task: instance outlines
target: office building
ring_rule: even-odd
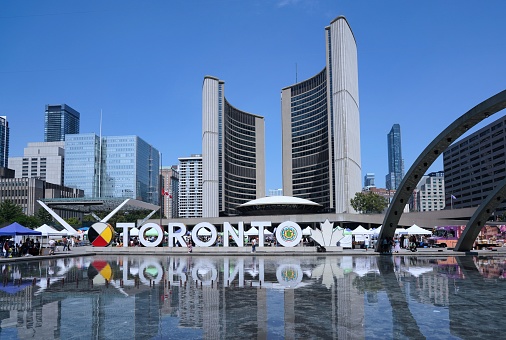
[[[257,198],[265,197],[265,137],[264,118],[238,109],[230,104],[225,97],[225,82],[215,77],[206,76],[203,83],[202,98],[202,111],[203,129],[202,133],[203,199],[203,217],[216,217],[224,215],[237,215],[236,207]]]
[[[60,104],[56,105],[46,105],[45,110],[45,118],[44,141],[47,142],[65,141],[65,134],[79,134],[80,120],[80,113],[65,104]]]
[[[166,218],[174,218],[178,217],[178,207],[179,185],[179,174],[177,165],[173,165],[169,167],[162,167],[161,173],[162,177],[162,191],[163,213]]]
[[[98,137],[94,133],[80,134],[66,135],[65,146],[65,163],[64,182],[66,186],[83,189],[85,197],[92,198],[130,198],[158,205],[160,198],[159,184],[160,164],[159,151],[136,135]]]
[[[283,189],[279,188],[280,189],[269,189],[269,195],[267,196],[283,196]]]
[[[443,161],[445,178],[446,206],[448,210],[452,204],[454,209],[479,206],[482,202],[492,191],[499,182],[506,177],[506,155],[505,151],[506,145],[505,133],[506,123],[506,116],[504,116],[451,145],[443,154]],[[503,201],[497,209],[496,214],[505,215],[506,205]]]
[[[84,193],[82,190],[67,187],[60,185],[54,184],[35,178],[4,178],[0,180],[0,203],[4,201],[9,200],[22,208],[24,214],[32,216],[42,207],[38,204],[37,200],[60,198],[76,198],[83,197]],[[82,213],[78,213],[74,211],[69,211],[55,210],[61,218],[78,217],[82,217]]]
[[[184,157],[178,158],[179,162],[178,171],[179,169],[179,217],[183,218],[202,217],[203,205],[203,170],[202,155],[195,154],[188,157]]]
[[[444,189],[445,178],[444,171],[440,171],[438,172],[432,172],[427,175],[423,176],[421,180],[417,186],[417,211],[423,212],[424,211],[436,211],[445,209],[445,187]]]
[[[37,142],[35,143],[28,143],[28,146],[24,149],[24,153],[23,157],[13,157],[9,158],[10,168],[14,170],[16,178],[37,178],[53,184],[63,185],[65,142]]]
[[[391,129],[387,136],[388,154],[388,173],[386,176],[386,188],[390,190],[397,190],[404,176],[404,165],[402,157],[401,142],[401,133],[399,124],[394,124]]]
[[[7,118],[6,116],[0,116],[0,167],[8,168],[9,146],[9,127],[8,123]]]
[[[364,188],[375,187],[375,174],[373,173],[366,173],[366,175],[364,177]]]
[[[323,70],[311,78],[282,89],[282,149],[283,189],[284,195],[307,199],[320,204],[329,212],[344,213],[354,212],[349,201],[362,189],[360,149],[360,134],[357,51],[355,38],[346,19],[341,16],[332,21],[325,31],[326,65]]]

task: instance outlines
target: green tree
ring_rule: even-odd
[[[52,224],[53,220],[53,218],[50,213],[43,208],[39,208],[37,212],[36,212],[34,216],[39,219],[40,225],[44,224],[48,224],[48,225]]]
[[[17,222],[26,227],[32,229],[38,228],[41,224],[39,218],[38,218],[34,216],[28,216],[23,214],[17,218],[16,217]]]
[[[74,226],[80,226],[82,225],[80,220],[78,219],[80,218],[74,217],[70,217],[65,220],[69,225]]]
[[[357,192],[354,198],[350,200],[351,206],[357,211],[364,214],[371,213],[382,213],[388,205],[388,200],[378,194],[371,192],[363,193],[365,192]]]
[[[23,210],[21,206],[15,204],[15,203],[10,200],[6,200],[0,203],[0,224],[9,224],[17,221],[20,217],[24,216]]]

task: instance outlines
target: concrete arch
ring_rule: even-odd
[[[467,224],[454,249],[454,251],[467,251],[472,250],[473,244],[481,230],[481,228],[485,225],[487,220],[499,205],[506,198],[506,178],[499,182],[494,189],[480,205]]]
[[[379,240],[388,237],[393,237],[405,206],[409,202],[409,198],[422,177],[433,163],[441,154],[450,145],[463,134],[478,123],[506,107],[506,89],[482,102],[458,118],[437,136],[424,150],[415,161],[404,177],[388,209],[383,222],[383,227],[379,236]],[[382,242],[378,242],[375,250],[379,251]]]

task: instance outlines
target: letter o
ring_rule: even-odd
[[[277,242],[286,247],[293,247],[299,244],[302,238],[302,231],[300,227],[297,223],[290,221],[285,221],[279,225],[276,229],[276,236]]]
[[[200,222],[193,228],[191,233],[192,235],[192,239],[194,242],[196,246],[203,247],[207,247],[212,246],[215,242],[217,238],[217,231],[215,227],[215,226],[208,222]],[[205,227],[211,230],[211,237],[208,241],[204,242],[199,240],[198,237],[198,231],[203,227]]]
[[[158,224],[152,223],[145,223],[139,230],[139,240],[142,245],[146,247],[155,247],[157,246],[163,241],[164,233],[162,229]],[[150,229],[154,228],[158,230],[158,234],[157,239],[153,242],[148,241],[144,239],[144,234],[146,230]]]

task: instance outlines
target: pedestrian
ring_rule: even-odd
[[[253,238],[252,241],[252,252],[254,253],[256,250],[257,241],[256,238]]]
[[[49,246],[50,250],[49,254],[52,255],[56,254],[55,253],[55,247],[56,247],[54,239],[50,239],[49,242]]]
[[[9,245],[9,241],[7,240],[6,239],[3,245],[3,250],[5,259],[6,258],[9,256],[9,252],[10,248]]]
[[[395,238],[395,239],[394,243],[395,241],[394,251],[395,253],[399,253],[401,247],[400,246],[400,242],[399,238]]]
[[[188,251],[188,253],[192,253],[192,242],[190,238],[187,243]]]
[[[364,241],[364,246],[366,251],[367,251],[370,245],[370,242],[368,237],[367,235]]]

